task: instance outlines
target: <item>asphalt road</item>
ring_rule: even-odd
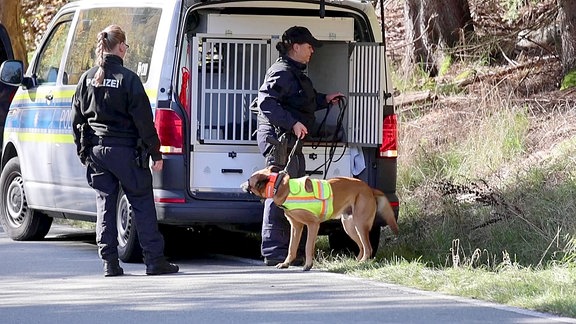
[[[21,323],[99,323],[346,323],[576,323],[574,319],[555,317],[540,313],[488,303],[448,296],[315,270],[303,273],[299,267],[282,270],[263,266],[259,261],[215,255],[193,256],[177,260],[182,270],[179,274],[160,276],[146,276],[143,264],[123,264],[127,276],[106,278],[102,274],[101,263],[97,255],[93,234],[55,224],[46,240],[39,242],[13,242],[0,228],[0,324]]]

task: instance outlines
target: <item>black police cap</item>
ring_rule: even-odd
[[[312,35],[310,31],[306,27],[298,26],[293,26],[285,31],[282,37],[283,42],[300,44],[307,43],[311,45],[315,48],[322,46],[322,43]]]

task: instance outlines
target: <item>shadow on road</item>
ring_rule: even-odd
[[[209,229],[203,232],[194,232],[183,229],[177,229],[168,231],[163,230],[166,244],[165,250],[167,255],[173,259],[183,259],[200,257],[204,257],[209,254],[221,254],[254,259],[260,259],[260,236],[255,234],[228,231],[219,229]]]
[[[260,236],[252,233],[239,232],[235,232],[214,228],[208,228],[201,231],[192,231],[190,229],[160,226],[165,240],[165,254],[172,260],[181,260],[203,258],[215,254],[220,254],[253,259],[260,259]],[[96,239],[95,231],[89,230],[82,230],[66,225],[58,225],[53,227],[44,241],[61,241],[82,242],[95,245]]]
[[[89,243],[95,244],[95,240],[96,240],[94,232],[83,232],[79,233],[59,234],[57,234],[59,235],[46,237],[44,240],[47,241],[73,241]]]

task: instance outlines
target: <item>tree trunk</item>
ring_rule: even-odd
[[[563,73],[565,77],[568,73],[576,71],[576,1],[572,0],[558,0],[559,9],[558,20],[558,26],[560,30],[560,34],[562,46],[561,57],[562,61]]]
[[[468,1],[466,0],[406,0],[404,13],[405,15],[407,43],[410,44],[407,49],[406,61],[403,63],[405,68],[414,64],[420,65],[422,69],[432,76],[436,76],[441,65],[447,49],[453,48],[459,44],[464,40],[464,34],[473,31],[473,26]]]
[[[7,30],[12,44],[15,59],[22,60],[27,67],[27,53],[25,45],[25,41],[22,27],[20,21],[22,15],[21,4],[21,0],[0,0],[0,23],[2,23]]]

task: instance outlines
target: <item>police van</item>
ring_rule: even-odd
[[[5,231],[14,240],[41,240],[49,231],[54,217],[95,222],[96,216],[95,192],[87,185],[85,169],[77,158],[71,130],[71,99],[80,76],[93,65],[96,34],[110,24],[119,24],[126,33],[130,49],[124,60],[125,66],[138,74],[150,99],[165,165],[161,172],[154,172],[154,192],[159,223],[165,228],[172,226],[195,228],[215,227],[235,230],[260,232],[263,203],[240,189],[240,185],[255,171],[264,167],[264,159],[258,150],[255,139],[256,117],[250,110],[250,103],[256,97],[267,68],[279,57],[275,47],[284,30],[295,25],[306,26],[324,45],[315,51],[306,71],[318,91],[326,93],[340,91],[347,97],[338,104],[317,112],[317,124],[304,145],[307,173],[314,177],[354,176],[385,192],[398,216],[398,200],[396,192],[397,123],[382,31],[373,6],[369,1],[347,0],[335,1],[273,0],[145,0],[139,1],[117,0],[79,1],[68,3],[54,16],[26,71],[20,61],[6,60],[0,69],[0,80],[6,84],[19,87],[12,101],[5,121],[0,180],[0,220]],[[124,261],[136,261],[141,253],[131,218],[131,207],[121,192],[117,205],[120,258]],[[349,246],[339,222],[327,222],[320,233],[329,235],[329,242],[335,249]],[[382,223],[377,223],[372,232],[373,247],[377,247]]]
[[[2,137],[4,126],[3,122],[5,119],[12,99],[17,89],[17,86],[7,84],[0,82],[0,142],[2,141]],[[10,39],[7,31],[0,21],[0,64],[7,60],[10,60],[14,58],[14,55]]]

